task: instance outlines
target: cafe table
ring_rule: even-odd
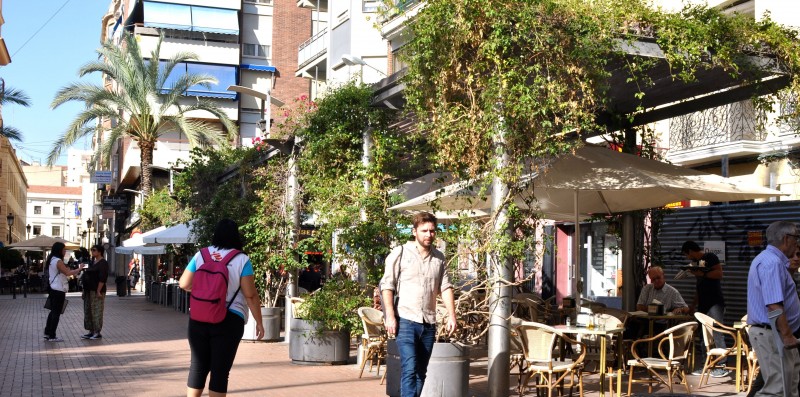
[[[578,326],[556,325],[552,327],[564,334],[579,335],[595,335],[600,338],[600,360],[599,364],[600,384],[600,396],[605,397],[606,366],[606,351],[607,339],[615,334],[619,334],[620,340],[625,327],[609,328],[600,329],[596,327],[591,329],[587,327]],[[618,343],[619,348],[618,357],[622,358],[622,343]],[[618,379],[618,392],[619,389],[620,379]]]

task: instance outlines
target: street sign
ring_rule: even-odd
[[[94,171],[91,175],[90,179],[90,183],[107,184],[112,183],[112,171]]]
[[[111,195],[109,196],[104,196],[102,199],[103,210],[123,210],[128,208],[128,203],[127,196],[121,195]]]

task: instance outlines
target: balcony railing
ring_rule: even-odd
[[[765,141],[767,134],[763,129],[759,130],[756,126],[757,117],[765,117],[758,114],[750,101],[743,101],[728,105],[714,108],[671,119],[669,123],[671,149],[679,151],[695,149],[714,145],[746,140],[751,141]]]
[[[323,54],[327,52],[328,48],[328,29],[325,28],[300,45],[298,51],[298,68],[305,66]]]

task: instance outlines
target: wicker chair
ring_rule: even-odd
[[[525,322],[516,329],[523,341],[523,352],[527,365],[523,374],[519,394],[523,395],[532,378],[537,380],[533,387],[538,388],[546,388],[548,397],[552,396],[553,388],[558,387],[563,391],[564,386],[569,386],[571,392],[577,380],[579,391],[579,395],[583,395],[582,369],[587,349],[583,343],[572,339],[549,326],[543,324],[531,322]],[[555,358],[556,344],[559,338],[568,344],[578,345],[581,353],[572,360],[559,360]],[[565,378],[569,375],[570,381],[569,385],[564,384]]]
[[[673,392],[674,375],[679,375],[681,382],[686,388],[687,393],[691,393],[686,378],[685,365],[691,346],[694,332],[698,325],[696,322],[686,322],[670,328],[655,336],[636,340],[631,347],[631,353],[634,358],[628,361],[629,372],[628,395],[631,396],[631,388],[633,383],[648,383],[648,393],[652,393],[654,383],[661,383],[668,386],[670,393]],[[637,345],[651,342],[658,342],[658,357],[640,357],[637,352]],[[634,373],[636,368],[643,368],[647,370],[647,379],[634,380]],[[666,377],[662,376],[658,371],[666,371]]]
[[[742,331],[742,336],[743,348],[742,352],[743,358],[747,364],[747,375],[741,379],[742,383],[742,390],[750,391],[753,383],[753,382],[760,369],[757,356],[754,349],[753,349],[749,339],[750,325],[745,325]],[[747,324],[747,314],[740,319],[743,324]],[[744,383],[748,384],[747,385],[745,390]]]
[[[719,332],[729,336],[735,341],[737,331],[733,328],[720,323],[704,313],[695,312],[694,315],[702,326],[702,335],[706,353],[706,358],[698,387],[707,384],[712,370],[721,362],[729,357],[736,358],[737,350],[735,346],[725,348],[716,346],[713,334],[713,332]],[[735,369],[735,367],[726,366],[726,369]]]
[[[383,313],[379,310],[369,307],[362,307],[358,309],[358,313],[361,320],[364,331],[362,338],[362,358],[359,378],[362,377],[366,362],[370,360],[370,372],[376,364],[377,366],[377,375],[380,375],[381,360],[385,360],[387,339],[385,328],[383,322]]]

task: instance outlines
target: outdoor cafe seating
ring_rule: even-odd
[[[732,340],[737,341],[737,331],[733,328],[720,323],[709,316],[705,314],[697,312],[694,315],[701,324],[702,339],[706,354],[706,359],[703,366],[702,374],[700,379],[699,386],[707,385],[710,375],[712,369],[717,368],[720,363],[724,363],[729,357],[735,360],[737,352],[737,346],[725,347],[718,347],[715,343],[713,332],[717,332],[729,336]],[[731,366],[727,364],[724,369],[737,370],[736,366]],[[729,363],[734,360],[730,360]]]
[[[652,393],[654,383],[660,383],[666,385],[672,394],[676,375],[678,376],[681,384],[685,386],[687,393],[690,393],[685,370],[692,343],[694,332],[698,324],[694,322],[687,322],[669,328],[655,336],[636,340],[631,347],[631,353],[634,359],[628,360],[629,377],[628,382],[628,395],[631,395],[631,388],[634,383],[646,383],[648,387],[648,393]],[[646,357],[641,357],[637,351],[638,344],[657,343],[657,356],[653,355]],[[646,375],[645,379],[633,379],[637,368],[645,369]],[[664,371],[665,375],[661,375],[660,371]]]
[[[524,322],[516,329],[522,341],[522,350],[526,363],[519,389],[521,397],[530,386],[537,389],[546,389],[548,397],[552,396],[553,390],[557,387],[563,392],[563,387],[569,387],[570,393],[577,384],[579,395],[583,395],[583,384],[582,373],[586,351],[585,344],[572,338],[550,326],[544,324],[532,322]],[[556,355],[558,343],[563,343],[575,347],[579,354],[570,358],[561,358]],[[565,380],[569,377],[570,382],[566,385]],[[535,382],[530,384],[531,379]]]
[[[381,361],[385,360],[386,356],[387,338],[386,332],[383,323],[383,313],[379,310],[369,307],[362,307],[358,309],[358,313],[361,320],[364,332],[362,336],[362,352],[359,379],[363,376],[364,369],[367,361],[370,361],[370,373],[375,365],[377,367],[376,375],[380,376]]]

